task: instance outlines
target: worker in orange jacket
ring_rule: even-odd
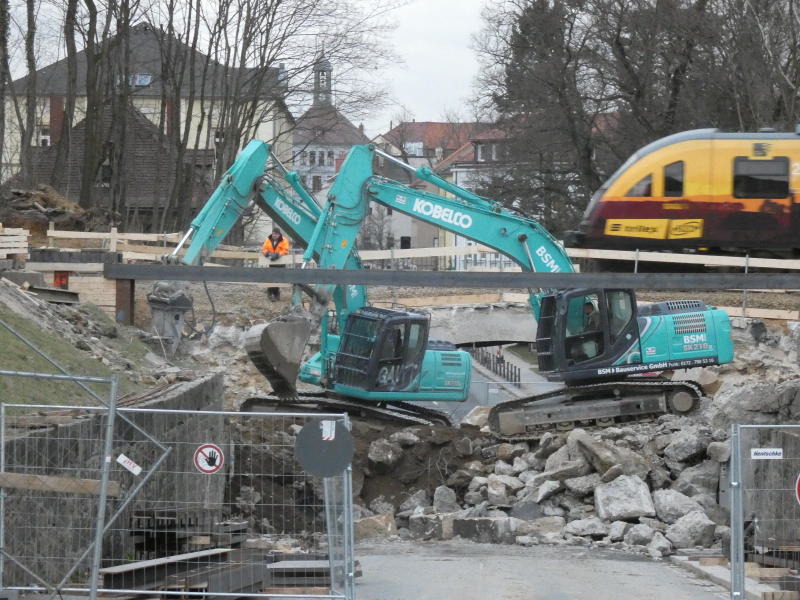
[[[283,237],[279,229],[274,227],[271,235],[264,241],[261,251],[263,255],[273,261],[288,254],[289,250],[289,243],[287,239]],[[277,287],[270,287],[267,291],[269,300],[275,301],[280,299],[280,289]],[[285,267],[285,265],[273,265],[273,267]]]

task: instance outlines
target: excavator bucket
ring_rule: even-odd
[[[245,348],[251,361],[268,380],[277,396],[287,398],[296,396],[296,382],[302,359],[304,350],[311,333],[312,324],[308,318],[295,314],[287,314],[263,325],[259,325],[248,330],[245,336]]]

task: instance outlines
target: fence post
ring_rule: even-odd
[[[734,423],[731,427],[731,448],[730,477],[731,499],[731,533],[730,554],[731,576],[731,598],[735,600],[745,600],[744,547],[743,496],[741,442],[741,426]]]
[[[747,306],[747,288],[742,289],[742,316],[746,318]],[[745,262],[744,273],[748,275],[749,269],[749,262],[750,256],[748,251],[745,258]]]

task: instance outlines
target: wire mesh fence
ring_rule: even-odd
[[[795,597],[788,594],[800,592],[800,576],[796,575],[800,567],[800,425],[760,426],[733,425],[731,441],[731,546],[732,598],[745,598],[745,583],[747,577],[758,579],[761,583],[770,583],[787,592],[783,597]]]
[[[341,421],[347,426],[347,416],[282,413],[251,413],[124,408],[116,410],[66,406],[27,406],[3,404],[0,408],[3,493],[0,497],[0,589],[177,597],[218,597],[353,598],[354,563],[352,543],[352,485],[349,467],[334,477],[319,478],[306,473],[295,459],[295,437],[305,427],[320,429],[320,423]],[[92,577],[92,545],[100,526],[102,549],[97,579]],[[106,512],[104,521],[97,518],[102,504]]]

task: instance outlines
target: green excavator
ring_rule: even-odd
[[[728,314],[696,300],[674,300],[638,307],[633,290],[593,288],[531,292],[528,300],[537,323],[536,347],[540,374],[565,385],[554,391],[499,404],[491,408],[489,424],[494,435],[507,440],[535,439],[547,430],[578,424],[603,425],[666,413],[687,413],[694,409],[704,392],[697,383],[639,376],[646,373],[720,364],[733,360]],[[322,204],[303,185],[298,175],[286,169],[263,142],[253,141],[241,152],[172,255],[177,261],[181,247],[191,241],[181,260],[186,264],[199,264],[210,255],[253,202],[304,249],[302,268],[361,269],[356,242],[373,202],[439,227],[505,254],[525,271],[564,273],[575,271],[563,247],[537,222],[440,178],[427,167],[415,168],[367,144],[351,148]],[[249,331],[245,342],[250,358],[271,383],[275,397],[281,401],[402,416],[412,422],[447,421],[445,416],[418,403],[464,401],[470,389],[471,355],[449,343],[429,340],[430,320],[423,314],[369,306],[366,288],[356,285],[338,286],[321,284],[304,288],[312,300],[311,311],[294,311]],[[418,190],[375,174],[376,157],[392,162],[453,196]],[[310,334],[318,327],[320,332],[320,350],[303,363],[302,358]],[[321,393],[299,394],[296,385],[297,379],[321,387]]]

